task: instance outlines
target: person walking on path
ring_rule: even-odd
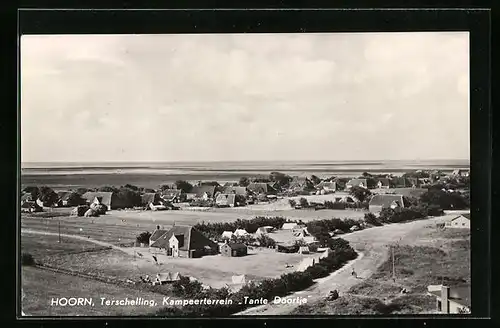
[[[354,269],[353,267],[351,275],[355,278],[357,278],[357,274]]]

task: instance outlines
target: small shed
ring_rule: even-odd
[[[244,256],[248,254],[247,246],[243,244],[239,243],[226,243],[220,246],[220,251],[221,255],[231,257],[237,257]]]
[[[451,220],[445,223],[445,227],[448,228],[457,228],[470,229],[470,214],[462,214],[464,215],[459,215],[454,218]]]

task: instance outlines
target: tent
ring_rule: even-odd
[[[329,248],[328,248],[323,252],[321,253],[319,257],[320,259],[325,258],[329,256],[330,252]]]
[[[180,276],[179,272],[172,273],[170,272],[167,272],[163,273],[158,273],[154,282],[154,284],[163,284],[169,282],[177,281],[180,280]]]
[[[290,230],[302,228],[296,223],[284,223],[282,227],[283,230]]]
[[[246,279],[245,275],[235,275],[237,276],[232,276],[232,283],[235,284],[242,284],[246,283]]]
[[[308,268],[313,265],[314,258],[304,258],[299,264],[297,268],[297,271],[302,272],[306,270]]]
[[[308,254],[310,253],[309,248],[310,247],[305,246],[301,246],[303,247],[300,247],[298,252],[301,254]]]
[[[226,238],[231,239],[233,235],[233,232],[229,231],[224,231],[221,236],[222,238]]]
[[[351,233],[353,231],[356,231],[360,229],[357,225],[353,225],[350,229]]]
[[[237,229],[234,233],[235,236],[245,236],[250,234],[245,230],[243,229]]]

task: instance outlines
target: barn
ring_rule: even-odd
[[[220,246],[220,251],[221,255],[231,257],[237,257],[244,256],[248,254],[248,251],[247,246],[241,243],[226,243]]]

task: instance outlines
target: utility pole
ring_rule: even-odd
[[[393,281],[394,283],[396,278],[395,269],[395,263],[394,252],[394,248],[391,244],[392,260],[392,269]]]

